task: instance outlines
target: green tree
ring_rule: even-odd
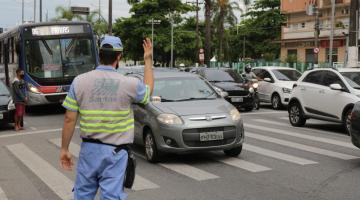
[[[57,17],[56,16],[55,20],[66,19],[69,21],[71,21],[75,19],[82,20],[83,18],[79,15],[75,14],[70,10],[72,9],[68,7],[58,6],[55,11],[56,11]]]

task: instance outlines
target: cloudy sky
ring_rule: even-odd
[[[0,0],[0,27],[10,28],[16,25],[21,23],[22,19],[22,0]],[[99,6],[99,0],[43,0],[43,21],[45,21],[46,12],[48,11],[49,20],[56,16],[55,8],[58,6],[85,6],[90,7],[90,10],[98,10]],[[129,16],[129,11],[130,7],[126,2],[126,0],[113,0],[113,18],[124,17]],[[34,0],[24,0],[24,17],[25,21],[33,21],[34,11]],[[101,9],[103,16],[108,16],[108,0],[100,0],[101,4]],[[36,20],[39,21],[39,0],[36,0],[37,6],[37,11]]]

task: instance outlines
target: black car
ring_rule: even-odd
[[[356,147],[360,148],[360,102],[357,102],[354,107],[351,115],[350,124],[350,134],[352,142]]]
[[[229,68],[201,68],[196,71],[196,73],[207,79],[216,89],[220,91],[224,91],[228,93],[228,96],[224,98],[239,109],[241,108],[249,111],[253,110],[255,104],[253,94],[254,90],[252,89],[251,84],[249,84],[235,71]]]
[[[0,123],[3,124],[12,123],[14,122],[15,106],[13,102],[11,94],[9,91],[9,90],[5,84],[1,81],[0,82]]]

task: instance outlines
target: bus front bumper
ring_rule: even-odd
[[[29,92],[29,101],[27,105],[32,106],[38,105],[55,104],[61,104],[64,100],[66,98],[67,92],[63,93],[52,93],[46,94]]]

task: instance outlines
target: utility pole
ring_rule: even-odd
[[[35,24],[36,21],[36,0],[34,0],[34,7],[33,20]]]
[[[315,25],[314,29],[315,28],[314,32],[315,38],[315,48],[319,49],[319,41],[320,29],[319,14],[319,10],[317,2],[316,1],[314,6],[315,12]],[[317,65],[318,63],[318,52],[313,52],[315,53],[314,58],[315,56],[314,60],[315,58],[314,64]]]
[[[42,0],[39,0],[40,7],[39,11],[40,17],[39,16],[39,21],[42,22]]]
[[[245,52],[246,48],[245,43],[246,39],[244,35],[243,40],[243,60],[245,60]]]
[[[112,0],[109,0],[109,9],[108,24],[108,34],[111,35],[112,35]]]
[[[24,0],[22,0],[22,25],[24,22]]]
[[[356,67],[358,62],[358,48],[357,44],[358,38],[358,23],[359,1],[357,0],[351,0],[350,9],[350,22],[349,31],[348,44],[349,42],[348,51],[348,63],[344,66],[347,67]]]
[[[334,30],[334,26],[335,10],[335,0],[331,0],[331,7],[332,5],[331,12],[331,27],[330,40],[329,57],[329,63],[330,67],[333,67],[332,59],[333,55],[333,46]]]
[[[174,45],[173,34],[174,30],[173,32],[174,27],[173,29],[174,25],[174,20],[172,15],[170,15],[171,29],[171,59],[170,68],[173,68],[173,62],[174,62],[173,57],[173,53]]]
[[[154,45],[154,24],[160,24],[161,22],[161,20],[154,20],[154,18],[150,18],[152,19],[148,20],[147,24],[151,24],[152,29],[151,31],[152,35],[151,33],[152,50],[153,53],[152,60],[153,58],[152,63],[154,63],[154,49],[153,51]]]
[[[98,15],[99,18],[98,20],[100,23],[101,19],[101,0],[99,0],[99,14],[98,12],[99,16]]]

